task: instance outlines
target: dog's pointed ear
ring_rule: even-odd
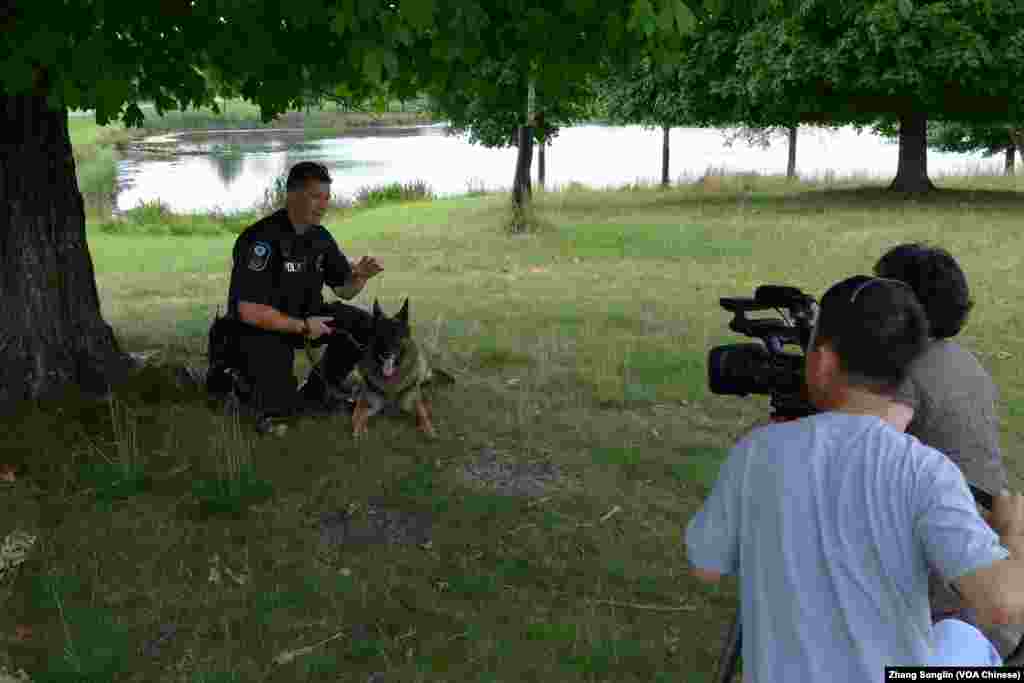
[[[407,297],[396,317],[403,325],[408,325],[408,307],[409,301]]]
[[[377,299],[375,299],[373,305],[372,313],[374,318],[379,318],[383,316],[383,313],[380,307]]]

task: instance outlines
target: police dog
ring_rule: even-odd
[[[357,366],[364,382],[359,393],[353,413],[353,434],[358,439],[368,432],[368,418],[387,406],[397,406],[402,413],[415,415],[418,430],[431,438],[437,435],[432,420],[431,405],[421,391],[423,384],[431,380],[432,372],[426,359],[413,339],[408,320],[409,307],[407,297],[398,314],[393,319],[385,315],[375,299],[373,306],[373,328],[370,342]]]

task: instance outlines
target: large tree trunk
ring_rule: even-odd
[[[900,115],[899,146],[899,158],[897,174],[889,189],[902,192],[915,193],[927,192],[936,189],[927,174],[927,116],[919,111]]]
[[[798,126],[792,126],[788,128],[789,145],[788,152],[787,179],[795,179],[796,175],[797,134],[798,130]]]
[[[121,352],[112,330],[102,318],[91,258],[86,241],[83,199],[79,190],[68,130],[67,110],[50,111],[46,103],[47,81],[45,73],[38,72],[33,95],[10,96],[0,91],[0,309],[4,318],[0,334],[0,408],[5,410],[22,401],[53,397],[72,384],[90,393],[104,394],[126,376],[131,360]]]
[[[1017,149],[1015,145],[1009,145],[1005,152],[1005,159],[1004,174],[1007,176],[1015,176],[1015,158]]]
[[[669,145],[670,135],[670,127],[666,125],[663,128],[662,168],[662,179],[661,183],[663,188],[669,188],[669,163],[670,149]]]

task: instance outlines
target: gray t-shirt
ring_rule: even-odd
[[[929,661],[932,633],[928,594],[929,567],[949,582],[1010,555],[978,512],[962,474],[946,456],[873,416],[828,412],[794,421],[757,428],[733,446],[711,494],[686,529],[687,556],[694,567],[740,576],[744,677],[752,683],[771,683],[784,680],[826,680],[835,683],[882,680],[884,666],[922,666]]]
[[[907,377],[896,394],[896,399],[914,408],[914,416],[906,431],[926,444],[943,452],[961,469],[968,481],[995,495],[1007,486],[1008,480],[999,445],[998,391],[991,377],[973,354],[956,343],[948,340],[936,340],[931,342],[926,351],[910,365]]]
[[[911,364],[907,377],[897,392],[896,399],[915,408],[914,416],[906,431],[924,443],[946,454],[960,469],[969,482],[993,494],[998,494],[1009,483],[999,444],[998,391],[990,375],[971,352],[950,340],[933,340],[923,354]],[[1009,656],[1020,639],[1022,630],[1021,626],[1005,626],[984,625],[980,629],[996,646],[1003,657]],[[934,578],[930,587],[932,608],[940,613],[960,606],[960,598]]]

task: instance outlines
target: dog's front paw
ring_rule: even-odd
[[[360,439],[368,433],[368,403],[362,398],[357,401],[353,414],[353,435],[356,440]]]

